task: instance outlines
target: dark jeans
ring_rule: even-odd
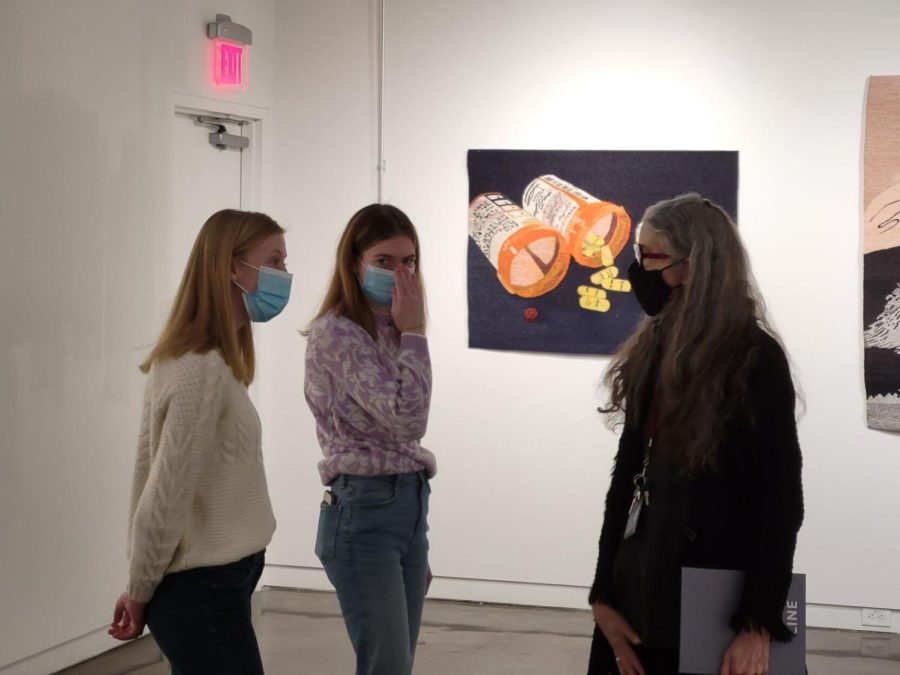
[[[171,664],[173,675],[264,675],[256,637],[251,622],[251,596],[261,575],[264,563],[264,552],[259,552],[232,563],[218,566],[196,568],[166,575],[146,608],[146,622],[159,647]]]

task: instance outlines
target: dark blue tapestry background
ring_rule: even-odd
[[[720,205],[736,218],[738,195],[738,153],[717,151],[578,151],[470,150],[468,154],[469,200],[484,192],[501,192],[521,206],[523,191],[530,181],[542,175],[553,174],[600,199],[623,205],[632,220],[632,235],[645,209],[656,202],[686,192],[697,192]],[[631,293],[608,293],[613,306],[606,314],[582,309],[578,306],[578,286],[588,284],[593,271],[572,261],[566,277],[556,289],[540,297],[528,299],[509,294],[501,285],[491,264],[468,236],[468,255],[469,346],[473,348],[578,354],[613,354],[639,323],[642,313]],[[615,262],[623,279],[634,258],[630,241]],[[537,320],[527,322],[523,316],[529,307],[538,310]]]

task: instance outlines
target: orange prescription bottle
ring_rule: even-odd
[[[528,298],[540,296],[556,288],[565,276],[571,260],[569,249],[562,235],[554,229],[534,217],[501,193],[483,193],[472,200],[469,209],[469,234],[479,248],[490,261],[496,270],[499,281],[509,293]]]
[[[569,183],[553,175],[545,175],[533,180],[525,189],[523,196],[523,205],[526,210],[564,234],[575,261],[587,267],[609,266],[626,245],[630,236],[631,222],[630,216],[622,206],[600,200]]]

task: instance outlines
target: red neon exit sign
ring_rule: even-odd
[[[228,40],[218,38],[213,40],[213,81],[217,87],[229,89],[246,89],[247,85],[248,61],[249,46],[237,44]]]

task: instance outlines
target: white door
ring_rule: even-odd
[[[170,194],[170,217],[167,225],[167,290],[174,295],[197,234],[208,217],[217,211],[228,208],[241,209],[244,205],[242,185],[252,164],[249,155],[256,149],[251,146],[245,149],[230,148],[220,149],[210,143],[209,136],[220,124],[227,133],[246,137],[252,123],[248,121],[225,122],[226,116],[213,113],[198,113],[178,110],[174,114]]]

